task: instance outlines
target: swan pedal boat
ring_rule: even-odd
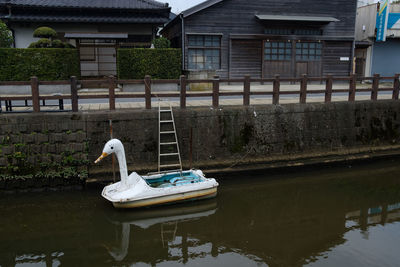
[[[203,199],[216,197],[218,184],[214,178],[206,178],[201,170],[195,169],[183,171],[173,171],[153,174],[145,176],[141,176],[134,171],[128,176],[124,147],[119,139],[112,139],[105,144],[102,155],[94,162],[97,163],[110,154],[115,153],[119,164],[120,170],[121,181],[105,186],[102,192],[102,196],[111,202],[115,208],[135,208],[144,207]]]

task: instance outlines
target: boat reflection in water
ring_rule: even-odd
[[[217,209],[217,204],[215,200],[208,200],[210,201],[200,202],[193,206],[193,203],[178,205],[167,207],[161,207],[149,209],[138,210],[134,212],[121,212],[113,218],[108,218],[110,222],[116,226],[121,228],[121,232],[116,234],[116,240],[121,242],[116,246],[110,247],[106,246],[109,253],[116,261],[120,262],[128,255],[131,239],[131,226],[136,226],[144,230],[156,225],[161,225],[160,229],[161,243],[163,247],[168,247],[168,243],[175,241],[179,223],[197,220],[214,214]],[[132,235],[135,236],[135,231],[132,231]],[[147,248],[151,251],[154,247]]]

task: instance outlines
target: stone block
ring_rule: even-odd
[[[32,154],[40,154],[42,151],[42,146],[37,144],[32,145],[30,146],[30,150]]]
[[[24,138],[25,143],[30,144],[35,143],[36,141],[36,134],[31,134],[33,133],[24,135],[23,140]]]
[[[54,141],[57,143],[59,143],[63,141],[63,135],[65,134],[57,133],[59,134],[54,134]]]
[[[1,149],[3,155],[9,155],[14,153],[15,149],[13,145],[6,145],[8,146],[3,146]]]
[[[70,143],[68,146],[68,151],[78,152],[82,152],[84,147],[83,144],[75,143]]]
[[[53,162],[60,163],[62,162],[62,158],[63,158],[61,154],[56,154],[52,156],[52,158]]]
[[[47,151],[48,153],[52,153],[53,154],[57,152],[56,147],[56,145],[54,144],[48,144],[47,147]]]
[[[47,126],[48,131],[54,132],[56,129],[56,124],[54,123],[48,123]]]
[[[13,131],[13,125],[8,123],[8,124],[1,125],[0,128],[0,134],[5,134],[12,133]]]
[[[22,133],[24,133],[28,132],[28,126],[25,124],[19,124],[17,127],[18,131]]]
[[[40,132],[44,129],[43,128],[42,124],[38,123],[33,124],[31,126],[31,130],[34,132]]]
[[[8,162],[6,158],[4,157],[0,157],[0,166],[4,167],[8,165]]]
[[[33,155],[29,155],[27,158],[27,162],[30,164],[34,165],[36,163],[37,159],[37,157]]]
[[[84,132],[80,132],[76,133],[76,142],[81,143],[85,141],[86,139],[86,133]]]
[[[67,134],[67,138],[69,143],[72,143],[76,141],[77,139],[77,134],[75,133],[69,133],[71,134]]]
[[[49,141],[49,138],[47,134],[38,133],[36,136],[36,143],[40,144],[45,143]]]
[[[52,162],[52,160],[50,156],[46,155],[42,155],[40,158],[40,162],[43,163],[48,163]]]

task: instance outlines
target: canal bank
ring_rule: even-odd
[[[400,102],[390,100],[381,101],[337,102],[326,104],[316,104],[259,105],[247,107],[237,106],[223,107],[216,109],[204,107],[181,109],[173,109],[184,168],[200,168],[209,173],[296,166],[336,162],[367,158],[400,155]],[[113,125],[113,136],[121,140],[125,146],[126,156],[129,170],[144,173],[157,170],[158,128],[158,110],[131,109],[127,110],[67,113],[4,114],[0,116],[0,167],[2,172],[11,175],[25,175],[25,172],[45,171],[72,166],[77,173],[84,173],[84,179],[87,172],[88,181],[110,181],[112,177],[112,168],[111,159],[106,159],[99,165],[94,165],[93,161],[99,156],[105,143],[110,137],[110,119]]]

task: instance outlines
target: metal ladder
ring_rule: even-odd
[[[171,104],[167,107],[161,107],[161,100],[159,100],[159,132],[158,163],[158,172],[172,170],[177,170],[182,171],[182,166],[180,153],[173,113]],[[162,152],[162,148],[172,150],[174,151]],[[174,160],[169,160],[169,163],[164,163],[168,158]],[[166,130],[162,130],[162,128],[170,128]],[[166,141],[164,140],[169,137],[169,140]]]

